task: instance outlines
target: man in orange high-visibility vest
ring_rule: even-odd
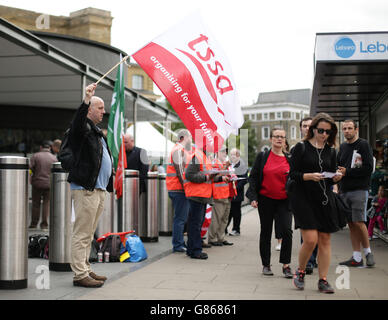
[[[178,131],[178,140],[170,153],[169,162],[167,166],[166,187],[167,185],[168,194],[172,202],[174,209],[172,240],[173,252],[186,252],[186,246],[184,242],[184,235],[183,237],[185,223],[186,223],[189,211],[189,203],[184,191],[185,175],[184,171],[191,159],[191,151],[192,137],[190,133],[187,129],[182,129]]]
[[[208,243],[214,246],[233,245],[233,244],[224,239],[225,235],[225,229],[228,223],[229,214],[231,205],[229,180],[229,176],[225,175],[221,175],[221,182],[213,182],[212,186],[213,190],[213,195],[214,203],[212,213],[212,218],[208,233]],[[217,154],[217,158],[215,159],[213,164],[213,168],[219,170],[227,170],[228,164],[226,161],[227,155],[226,147],[223,147]]]
[[[202,252],[201,228],[204,220],[206,204],[212,204],[212,196],[213,192],[212,185],[213,180],[217,182],[221,181],[222,177],[211,172],[213,168],[210,159],[205,155],[206,150],[202,151],[201,149],[196,148],[191,161],[185,171],[187,183],[184,185],[186,197],[189,199],[190,207],[188,219],[188,230],[187,255],[194,259],[207,259],[208,257],[207,253]]]

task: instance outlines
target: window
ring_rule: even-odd
[[[296,140],[297,129],[296,126],[291,126],[291,138],[292,140]]]
[[[268,120],[269,118],[268,113],[263,113],[263,120]]]
[[[282,119],[282,112],[276,112],[276,119]]]
[[[262,139],[264,140],[268,140],[270,137],[270,128],[269,126],[266,126],[262,127]]]
[[[132,87],[133,89],[142,90],[143,88],[143,76],[141,75],[132,75]]]

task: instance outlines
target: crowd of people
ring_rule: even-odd
[[[258,153],[249,175],[247,165],[241,157],[240,150],[236,148],[228,150],[225,145],[216,150],[195,147],[190,132],[184,128],[178,131],[176,143],[169,156],[166,172],[166,185],[174,210],[172,233],[172,252],[183,253],[193,259],[208,259],[208,253],[202,249],[212,247],[233,246],[225,236],[240,236],[241,206],[246,196],[252,207],[257,209],[260,222],[259,248],[263,276],[274,276],[271,266],[271,244],[273,225],[278,240],[279,260],[283,276],[292,280],[297,289],[303,290],[305,286],[305,275],[313,273],[314,268],[318,267],[318,290],[325,293],[333,293],[334,289],[327,280],[331,257],[331,235],[344,227],[343,220],[347,222],[352,250],[352,257],[339,264],[352,267],[363,266],[365,257],[367,267],[374,267],[375,261],[369,242],[373,237],[373,228],[377,222],[382,232],[386,232],[382,220],[387,211],[387,194],[384,186],[379,186],[368,210],[369,224],[367,228],[367,213],[368,193],[375,168],[372,150],[368,142],[358,136],[357,123],[350,119],[343,122],[341,128],[345,141],[336,152],[336,142],[339,131],[335,122],[328,114],[320,113],[313,118],[309,117],[301,120],[300,128],[303,139],[289,150],[286,132],[282,127],[274,127],[270,134],[271,148]],[[106,191],[112,192],[113,164],[106,138],[99,126],[105,112],[103,100],[93,95],[97,85],[91,84],[86,89],[84,100],[74,116],[69,133],[69,141],[78,163],[70,170],[68,180],[70,184],[74,201],[75,219],[72,238],[72,267],[74,274],[73,285],[86,287],[101,287],[108,278],[94,274],[88,261],[91,241],[103,208]],[[47,182],[52,162],[57,161],[55,147],[43,142],[40,152],[31,157],[33,196],[33,210],[31,228],[35,228],[39,222],[40,198],[47,199]],[[140,170],[140,194],[146,192],[145,178],[150,168],[146,151],[135,146],[133,137],[127,133],[124,138],[128,169]],[[291,270],[293,239],[293,220],[295,229],[300,229],[302,243],[298,255],[297,269]],[[212,208],[212,219],[205,239],[202,232],[206,209],[210,204]],[[44,200],[41,227],[47,228],[48,203]],[[151,171],[165,171],[161,166],[152,166]],[[227,230],[233,219],[232,230]],[[248,182],[248,188],[245,195],[244,188]]]

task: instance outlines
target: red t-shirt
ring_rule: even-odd
[[[263,172],[263,178],[262,185],[260,190],[260,194],[267,197],[274,199],[282,200],[287,198],[285,187],[286,182],[288,174],[290,168],[287,160],[285,156],[279,156],[270,151],[268,159],[264,167]]]

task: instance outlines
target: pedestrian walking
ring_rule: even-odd
[[[366,265],[372,268],[375,264],[374,256],[371,251],[366,223],[367,219],[366,212],[368,197],[368,191],[370,186],[371,176],[373,169],[373,155],[372,150],[368,142],[358,136],[358,126],[354,120],[349,119],[344,121],[342,125],[342,130],[346,141],[341,144],[338,156],[338,170],[342,173],[343,177],[339,185],[340,195],[353,211],[348,222],[353,253],[352,257],[348,260],[339,263],[343,265],[354,267],[364,266],[361,250],[362,245],[366,261]]]
[[[97,84],[91,84],[86,87],[84,100],[76,112],[71,124],[69,135],[69,143],[76,161],[69,173],[68,179],[70,183],[75,215],[71,244],[71,267],[74,273],[73,286],[90,287],[101,287],[107,279],[105,276],[100,276],[92,272],[89,260],[91,245],[100,215],[103,211],[106,192],[113,192],[113,181],[112,160],[106,139],[97,124],[101,122],[105,113],[104,102],[101,98],[94,96]]]
[[[40,151],[34,154],[30,159],[30,164],[29,166],[32,172],[31,180],[32,190],[32,213],[31,222],[29,228],[31,230],[36,230],[41,217],[40,228],[44,231],[48,231],[48,219],[50,207],[50,179],[51,167],[53,163],[58,161],[55,155],[50,152],[50,144],[48,141],[44,141],[40,147]],[[41,209],[41,202],[43,199],[42,210]]]
[[[186,245],[184,241],[184,228],[189,212],[190,205],[184,191],[185,175],[185,170],[189,163],[191,158],[191,151],[192,137],[190,133],[187,129],[181,129],[178,133],[178,141],[172,149],[170,154],[169,161],[167,168],[166,184],[168,191],[169,198],[171,198],[174,209],[172,236],[172,240],[173,252],[187,252]]]
[[[301,229],[303,242],[299,252],[299,265],[294,275],[293,283],[299,289],[303,290],[305,285],[304,279],[307,264],[315,247],[318,243],[318,271],[319,275],[318,288],[320,292],[329,293],[335,292],[327,280],[327,276],[331,257],[331,249],[330,234],[339,230],[339,222],[335,196],[332,190],[332,185],[336,183],[341,179],[341,175],[336,171],[336,152],[334,148],[338,129],[332,117],[324,113],[319,113],[312,120],[306,137],[291,150],[290,177],[295,183],[290,198],[291,207],[295,220],[295,228]],[[325,178],[324,172],[337,173],[331,178]]]
[[[271,145],[271,149],[258,154],[249,176],[249,188],[246,195],[251,202],[251,206],[258,209],[261,227],[260,232],[260,252],[263,268],[262,273],[269,276],[273,275],[270,262],[271,254],[271,240],[274,221],[276,217],[280,231],[280,236],[282,240],[279,262],[283,264],[282,271],[285,278],[292,278],[292,273],[289,265],[291,261],[292,241],[292,215],[290,211],[285,186],[290,167],[288,154],[284,153],[283,147],[286,137],[286,133],[284,129],[275,127],[271,131],[270,135]]]

